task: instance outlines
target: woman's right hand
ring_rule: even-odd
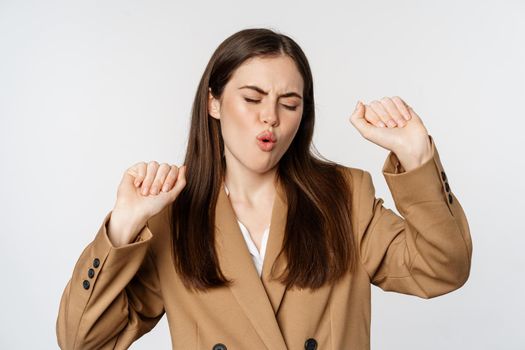
[[[111,241],[117,246],[131,242],[136,235],[149,219],[175,200],[186,184],[186,165],[179,167],[165,163],[160,164],[154,160],[148,163],[140,162],[127,169],[118,188],[116,204],[112,212],[108,230],[108,235]]]

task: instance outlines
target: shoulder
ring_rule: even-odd
[[[372,183],[372,178],[370,172],[364,169],[360,168],[341,165],[338,165],[337,168],[343,175],[346,181],[348,187],[353,196],[357,196],[360,190],[364,186],[369,188]]]
[[[383,198],[376,198],[376,193],[372,177],[370,172],[361,168],[345,166],[338,166],[339,170],[343,173],[347,184],[351,202],[351,218],[358,227],[363,226],[363,222],[369,221],[374,209],[379,204],[380,206],[383,202]]]

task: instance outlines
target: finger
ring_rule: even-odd
[[[173,196],[173,198],[176,198],[180,193],[185,186],[186,184],[186,175],[187,165],[182,165],[178,170],[177,178],[174,187],[167,193],[171,193]]]
[[[419,115],[415,112],[411,106],[407,105],[407,107],[412,118],[419,118]]]
[[[158,168],[150,190],[150,194],[154,195],[158,194],[161,187],[164,182],[167,175],[170,170],[170,165],[166,163],[161,163]]]
[[[173,165],[168,173],[163,185],[162,190],[164,192],[168,192],[172,187],[177,179],[178,173],[180,170],[177,166]]]
[[[379,127],[386,127],[386,125],[377,114],[374,110],[365,106],[365,114],[364,116],[366,120]]]
[[[370,125],[364,117],[365,113],[365,105],[360,101],[358,101],[356,108],[352,114],[350,118],[351,123],[352,123],[360,133],[362,135],[368,134],[369,130],[373,127],[371,123]]]
[[[141,167],[145,166],[145,163],[143,162],[138,162],[126,170],[126,174],[129,174],[133,179],[134,186],[137,187],[137,186],[140,182],[139,178],[140,170]]]
[[[141,184],[146,175],[147,163],[143,162],[139,162],[141,163],[138,163],[135,169],[137,174],[136,178],[134,183],[136,187],[139,187]]]
[[[396,105],[399,111],[403,114],[404,118],[408,121],[411,117],[406,104],[399,96],[394,96],[393,95],[392,100]]]
[[[393,120],[389,114],[382,105],[377,101],[375,100],[370,103],[370,106],[372,109],[381,119],[388,127],[392,128],[397,126],[397,123]]]
[[[402,115],[398,109],[397,108],[397,107],[391,99],[387,97],[383,97],[380,101],[382,105],[399,126],[403,127],[406,123]]]
[[[146,173],[144,180],[143,180],[141,192],[143,195],[147,195],[151,186],[153,181],[155,178],[159,164],[155,161],[150,161],[147,166]]]

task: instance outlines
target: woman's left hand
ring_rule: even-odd
[[[400,97],[395,96],[391,98],[385,97],[379,101],[375,100],[368,105],[363,104],[360,100],[350,118],[350,121],[363,137],[368,140],[387,150],[394,152],[407,171],[418,166],[431,157],[431,146],[427,131],[420,118],[411,107],[404,102]]]

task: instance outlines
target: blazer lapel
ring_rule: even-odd
[[[282,189],[278,187],[272,210],[270,229],[264,261],[262,279],[258,274],[237,222],[235,213],[222,183],[216,206],[216,240],[217,254],[222,271],[226,277],[233,280],[230,290],[265,344],[270,349],[287,349],[284,339],[277,321],[276,314],[283,296],[285,287],[277,281],[271,281],[269,271],[281,247],[286,216],[286,207]],[[280,271],[286,264],[276,265],[276,272]]]
[[[273,205],[269,233],[262,271],[262,282],[269,298],[275,315],[277,315],[280,305],[286,289],[285,285],[278,281],[272,278],[279,276],[285,269],[287,264],[287,260],[284,254],[280,257],[280,260],[276,261],[277,256],[283,245],[284,233],[286,225],[287,213],[287,202],[286,195],[281,185],[276,188],[276,193],[275,200]],[[271,269],[275,263],[275,276],[271,275]]]

